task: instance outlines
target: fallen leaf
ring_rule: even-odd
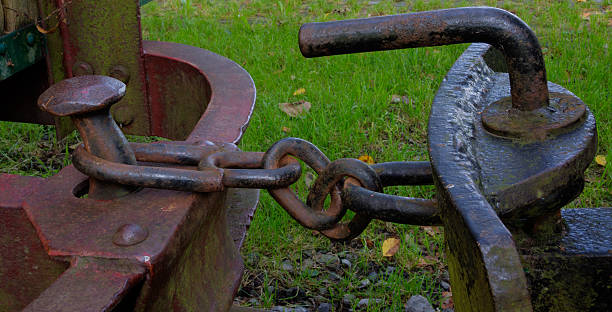
[[[366,245],[369,249],[370,248],[374,247],[374,242],[370,239],[366,239]]]
[[[586,2],[586,0],[575,0],[578,2]]]
[[[363,155],[358,157],[358,160],[362,161],[370,165],[374,164],[375,163],[372,157],[368,155]]]
[[[603,155],[597,155],[595,158],[596,163],[601,166],[606,166],[607,162],[606,157]]]
[[[300,88],[296,90],[293,94],[295,96],[304,94],[306,92],[305,88]]]
[[[422,268],[430,266],[432,266],[440,260],[432,256],[426,256],[424,257],[419,258],[418,262],[416,265],[416,267]]]
[[[383,253],[383,256],[387,257],[391,257],[396,254],[399,249],[400,241],[399,239],[395,238],[387,238],[383,243],[382,249]]]
[[[292,130],[291,129],[285,126],[283,126],[281,130],[286,133],[288,133]]]
[[[422,226],[421,228],[428,234],[431,236],[436,236],[440,234],[440,231],[439,227],[435,226]]]
[[[306,101],[301,100],[301,101],[290,103],[279,103],[279,108],[288,115],[292,117],[296,117],[304,113],[309,111],[311,107],[311,103]]]
[[[442,296],[443,300],[441,304],[441,308],[444,309],[452,309],[454,308],[454,304],[452,298],[452,293],[450,292],[442,292]]]

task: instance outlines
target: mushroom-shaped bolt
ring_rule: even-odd
[[[135,156],[122,132],[114,121],[110,113],[110,107],[117,102],[125,95],[126,89],[125,84],[118,80],[110,77],[94,75],[87,75],[64,80],[53,85],[39,97],[38,104],[41,109],[55,116],[70,116],[81,136],[86,150],[94,155],[107,160],[121,163],[135,165],[136,161]],[[90,183],[88,197],[98,199],[109,199],[119,197],[133,191],[135,188],[90,179]]]

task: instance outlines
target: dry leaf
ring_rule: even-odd
[[[387,238],[383,243],[382,249],[383,253],[383,256],[387,257],[391,257],[395,254],[396,254],[399,249],[400,241],[398,238]]]
[[[288,115],[292,117],[296,117],[304,113],[309,111],[311,107],[311,103],[306,101],[301,100],[301,101],[290,103],[279,103],[279,108]]]
[[[362,161],[370,165],[374,164],[375,163],[372,157],[368,155],[363,155],[358,157],[358,160]]]
[[[428,234],[431,236],[436,236],[440,234],[440,231],[439,227],[435,226],[422,226],[421,228]]]
[[[288,133],[292,130],[291,129],[285,126],[283,126],[281,130],[286,133]]]
[[[450,292],[442,292],[442,296],[443,300],[441,306],[442,309],[452,309],[454,308],[454,304],[452,298],[452,293]]]
[[[300,88],[296,90],[293,94],[295,96],[304,94],[306,92],[305,88]]]
[[[595,161],[598,165],[602,166],[606,166],[607,163],[606,158],[604,155],[598,155],[595,157]]]
[[[575,0],[578,2],[586,2],[586,0]]]
[[[370,239],[366,239],[366,245],[369,249],[370,248],[374,247],[374,242]]]

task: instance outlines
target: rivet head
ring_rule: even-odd
[[[113,237],[113,243],[118,246],[122,246],[122,247],[135,245],[145,240],[148,236],[148,231],[144,228],[136,224],[124,224],[117,230]]]
[[[73,66],[72,70],[73,72],[73,76],[93,75],[94,73],[93,67],[89,64],[85,62],[79,61],[77,61]]]
[[[114,108],[113,107],[112,114],[113,118],[115,121],[119,126],[121,128],[128,126],[132,124],[134,120],[134,116],[127,105],[121,105]]]
[[[28,33],[26,36],[26,41],[28,45],[32,46],[35,42],[35,38],[33,34],[32,33]]]
[[[7,44],[3,42],[1,42],[0,45],[0,55],[4,55],[6,53],[7,49]]]
[[[130,78],[130,74],[128,69],[125,66],[119,65],[113,67],[110,71],[109,76],[119,80],[126,84],[127,84]]]

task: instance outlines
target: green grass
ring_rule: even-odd
[[[240,145],[243,150],[262,151],[278,140],[288,136],[298,137],[314,142],[331,160],[368,154],[377,162],[400,160],[427,160],[426,135],[427,117],[434,94],[446,72],[466,47],[462,45],[306,59],[301,56],[297,43],[298,27],[305,22],[333,20],[473,5],[473,1],[381,1],[373,5],[361,0],[335,1],[318,0],[302,1],[267,1],[157,0],[143,7],[142,24],[145,39],[177,42],[205,48],[234,60],[251,74],[257,87],[257,103],[249,128]],[[445,273],[442,234],[431,235],[419,227],[375,222],[352,244],[337,244],[299,226],[264,191],[242,252],[248,268],[242,286],[251,286],[260,293],[260,306],[293,305],[293,300],[280,298],[267,287],[302,287],[308,296],[315,297],[319,287],[330,289],[324,300],[338,304],[347,293],[363,298],[383,299],[383,303],[369,306],[368,311],[401,310],[407,298],[414,294],[424,295],[438,307],[442,298],[440,280]],[[592,164],[587,171],[587,183],[583,193],[570,207],[612,206],[612,110],[609,42],[612,13],[609,0],[601,3],[566,1],[476,1],[480,5],[498,6],[515,13],[529,24],[538,35],[545,54],[548,78],[573,92],[586,102],[597,118],[599,139],[599,154],[607,155],[608,165],[604,167]],[[2,123],[0,129],[1,168],[3,172],[43,176],[51,175],[70,162],[67,154],[78,140],[76,134],[57,142],[51,127]],[[314,251],[355,253],[352,267],[343,272],[339,281],[331,281],[327,270],[318,264],[309,269],[302,269],[306,255]],[[289,117],[278,108],[278,103],[305,100],[312,103],[312,110],[298,118]],[[394,265],[396,270],[379,282],[362,289],[358,288],[360,278],[373,268],[383,268]],[[389,259],[381,255],[382,242],[389,237],[398,237],[403,242],[397,254]],[[432,187],[392,188],[391,192],[409,196],[432,198]],[[282,262],[289,260],[296,269],[288,273],[281,269]],[[296,187],[303,198],[308,187],[302,179]],[[391,103],[392,95],[406,96],[406,103]],[[307,91],[299,96],[292,95],[300,87]]]
[[[297,33],[302,23],[390,14],[469,5],[469,2],[415,1],[411,3],[384,1],[372,6],[366,1],[194,1],[185,4],[175,1],[156,3],[144,9],[143,28],[147,39],[179,42],[201,47],[225,56],[240,64],[252,75],[258,90],[256,110],[240,147],[245,150],[263,151],[275,141],[288,136],[299,137],[313,142],[332,159],[370,155],[378,162],[398,160],[427,160],[426,127],[428,112],[435,92],[446,72],[464,49],[464,45],[306,59],[301,56],[297,43]],[[330,287],[330,292],[326,299],[338,304],[346,293],[355,294],[357,298],[383,298],[383,304],[369,306],[371,312],[383,309],[400,310],[411,294],[422,294],[437,306],[441,301],[441,291],[438,282],[445,269],[439,257],[443,249],[441,236],[428,236],[420,227],[375,223],[351,245],[333,244],[322,237],[302,228],[285,213],[268,195],[264,194],[243,248],[248,270],[242,286],[259,286],[262,306],[290,305],[293,301],[277,298],[268,290],[268,286],[303,287],[309,296],[316,296],[318,287]],[[590,107],[598,120],[599,152],[612,160],[610,82],[610,4],[577,3],[570,1],[531,1],[527,3],[503,1],[501,7],[515,13],[531,25],[540,39],[546,58],[548,79],[564,86],[582,98]],[[338,252],[357,251],[354,267],[343,274],[339,282],[327,283],[328,275],[299,269],[305,254],[313,250]],[[571,206],[612,206],[610,168],[605,168],[593,164],[587,171],[587,185],[583,194]],[[395,266],[407,272],[396,271],[383,282],[361,290],[355,286],[372,265],[376,267]],[[278,109],[278,103],[305,100],[313,103],[310,112],[299,118],[291,118]],[[385,259],[380,252],[383,239],[393,236],[402,239],[401,249],[392,259]],[[401,194],[419,197],[432,197],[432,188],[393,189]],[[408,96],[408,103],[393,104],[390,100],[393,94]],[[419,265],[419,259],[430,254],[435,260],[432,266]],[[290,273],[282,271],[281,263],[290,260],[296,270]],[[303,197],[307,188],[302,180],[297,187]],[[292,94],[299,88],[305,88],[307,93],[297,96]],[[479,4],[496,6],[498,2],[480,1]],[[582,16],[585,12],[593,12],[586,21]],[[284,133],[283,126],[291,130]]]

